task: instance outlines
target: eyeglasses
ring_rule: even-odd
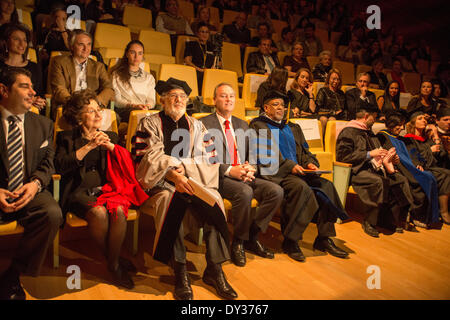
[[[280,106],[284,108],[285,106],[285,104],[284,103],[276,102],[275,103],[269,104],[268,105],[276,108]]]
[[[177,98],[180,100],[185,100],[189,97],[185,94],[172,94],[174,93],[166,95],[172,100],[175,100]]]
[[[82,112],[83,113],[93,114],[96,113],[101,114],[102,110],[103,109],[100,108],[96,109],[90,109],[86,111]]]

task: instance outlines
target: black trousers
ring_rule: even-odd
[[[263,179],[257,178],[253,181],[249,183],[245,183],[228,177],[224,177],[219,191],[222,196],[230,201],[232,205],[231,211],[234,237],[243,240],[249,240],[249,232],[250,228],[253,223],[264,233],[267,229],[268,225],[276,211],[281,206],[283,199],[283,190],[279,185]],[[255,213],[252,209],[251,202],[254,197],[260,203]]]
[[[11,266],[18,271],[35,277],[39,275],[48,249],[50,247],[63,220],[61,209],[50,193],[46,189],[43,192],[39,193],[22,209],[17,212],[11,213],[7,213],[1,212],[1,219],[6,222],[17,220],[19,224],[24,227],[24,232],[11,263]]]

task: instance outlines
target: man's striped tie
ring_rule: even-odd
[[[9,191],[13,192],[19,188],[23,185],[23,158],[22,141],[22,137],[20,129],[17,122],[21,120],[14,116],[9,116],[8,119],[9,124],[7,145],[8,149],[9,169],[9,180],[8,187]]]

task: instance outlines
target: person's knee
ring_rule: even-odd
[[[236,190],[234,199],[239,202],[246,203],[251,203],[251,202],[253,198],[253,189],[249,186],[245,184],[243,184],[243,188],[240,190]]]
[[[47,211],[46,210],[46,215],[48,219],[49,224],[51,227],[58,228],[62,225],[63,221],[62,211],[59,205],[55,202],[50,204],[46,207]]]
[[[93,219],[103,221],[103,220],[107,220],[108,216],[107,216],[108,214],[106,208],[102,206],[96,206],[88,211],[88,213],[86,216],[88,220],[92,220]]]
[[[270,190],[270,196],[275,200],[273,201],[277,201],[281,202],[283,200],[284,196],[284,191],[282,187],[276,184],[273,184],[272,188]]]

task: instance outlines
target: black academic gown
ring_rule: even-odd
[[[315,174],[308,174],[304,176],[293,175],[291,172],[294,166],[298,164],[306,169],[308,163],[312,163],[319,167],[319,163],[314,155],[309,152],[307,142],[299,125],[290,122],[286,125],[290,126],[295,141],[296,161],[283,158],[281,151],[278,156],[278,164],[275,171],[271,173],[266,173],[261,169],[261,177],[278,184],[282,187],[285,193],[285,201],[282,209],[281,226],[283,235],[292,240],[301,240],[303,232],[311,221],[317,223],[319,236],[328,237],[332,237],[336,236],[334,225],[337,217],[344,219],[348,218],[338,196],[333,184],[329,181]],[[251,121],[250,127],[256,131],[261,140],[260,130],[267,130],[268,135],[267,140],[273,141],[271,132],[267,124],[278,125],[277,123],[272,121],[263,115]],[[263,150],[265,146],[258,144],[258,150]],[[285,125],[284,120],[279,127],[281,130]],[[261,164],[262,167],[266,166]]]
[[[367,156],[367,152],[380,147],[380,143],[371,130],[364,130],[352,127],[346,127],[339,134],[336,145],[336,160],[338,161],[352,164],[351,184],[361,200],[367,208],[365,211],[365,220],[372,225],[377,225],[380,208],[386,209],[386,212],[390,208],[395,215],[406,212],[414,201],[406,178],[400,174],[396,173],[392,174],[386,174],[379,170],[378,171],[372,166],[371,161]]]

